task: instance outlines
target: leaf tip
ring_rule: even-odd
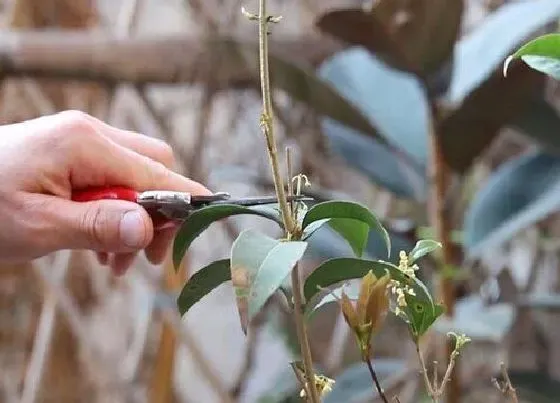
[[[507,71],[509,66],[511,62],[514,58],[514,55],[511,55],[506,58],[506,59],[503,66],[503,74],[504,78],[507,78]]]

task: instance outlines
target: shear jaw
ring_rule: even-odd
[[[167,218],[172,220],[183,219],[194,209],[201,206],[217,200],[227,200],[230,196],[228,193],[222,192],[207,196],[193,196],[189,193],[185,192],[168,191],[160,190],[142,192],[138,197],[137,202],[145,208],[149,210],[155,210]]]

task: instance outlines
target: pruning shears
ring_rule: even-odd
[[[279,203],[276,196],[264,196],[237,198],[232,198],[228,192],[218,192],[211,195],[193,195],[187,192],[182,192],[162,190],[137,191],[127,187],[113,186],[115,187],[95,187],[74,191],[72,195],[72,201],[85,202],[101,200],[123,200],[136,203],[142,206],[151,217],[156,230],[172,227],[183,221],[194,211],[207,206],[222,204],[244,206],[254,206]],[[301,201],[312,201],[313,199],[303,195],[298,196],[288,196],[288,202]]]

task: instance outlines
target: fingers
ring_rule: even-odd
[[[77,111],[65,111],[53,116],[41,118],[27,124],[41,128],[43,133],[47,126],[55,143],[53,152],[59,157],[54,159],[67,165],[71,175],[69,179],[74,189],[92,186],[108,186],[115,185],[132,187],[139,191],[151,189],[172,190],[188,192],[195,194],[211,194],[206,187],[173,171],[174,160],[171,148],[161,141],[142,135],[112,127],[84,113]]]
[[[177,231],[177,228],[170,228],[159,231],[149,246],[145,249],[146,258],[153,264],[161,264],[165,258],[170,246]]]
[[[147,212],[138,204],[117,200],[107,200],[79,203],[60,198],[51,197],[48,203],[43,203],[43,209],[47,209],[51,212],[48,216],[52,226],[58,228],[57,237],[52,237],[50,246],[51,250],[66,249],[85,249],[108,253],[134,253],[149,246],[154,237],[153,224]],[[106,255],[99,255],[100,260],[104,263],[108,259]]]
[[[139,154],[144,155],[154,160],[163,164],[169,169],[173,169],[175,165],[175,160],[172,148],[166,143],[158,139],[127,130],[122,130],[112,126],[90,115],[83,116],[89,120],[92,124],[98,128],[101,134],[109,138],[113,141],[121,146],[132,150]]]
[[[120,276],[124,275],[124,274],[133,263],[137,255],[136,253],[125,253],[121,254],[115,254],[109,257],[109,265],[115,275]]]

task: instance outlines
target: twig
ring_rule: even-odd
[[[416,351],[419,361],[421,365],[421,370],[426,388],[429,395],[433,397],[435,394],[434,388],[428,376],[427,370],[424,358],[420,350],[419,343],[415,343]]]
[[[369,370],[371,376],[375,384],[378,393],[382,399],[384,403],[388,403],[388,400],[381,386],[376,373],[374,369],[370,359],[368,358],[364,358],[364,362],[365,362]]]
[[[517,395],[516,389],[514,388],[512,384],[508,373],[504,363],[502,362],[500,366],[502,375],[504,379],[504,382],[500,384],[500,383],[497,379],[493,379],[493,382],[496,387],[504,396],[508,398],[514,403],[518,403],[519,401]]]
[[[291,215],[285,192],[284,185],[281,175],[277,153],[276,141],[274,136],[273,115],[269,74],[268,51],[268,37],[269,17],[266,10],[266,0],[259,0],[259,13],[258,17],[259,23],[259,60],[263,110],[261,117],[261,126],[265,136],[268,154],[273,174],[275,188],[280,208],[283,218],[285,231],[289,234],[293,234],[296,229]]]
[[[268,27],[273,18],[267,14],[266,5],[266,0],[259,0],[259,12],[258,16],[259,28],[259,59],[261,87],[263,102],[263,110],[261,118],[261,124],[266,140],[267,149],[272,170],[275,188],[283,218],[285,231],[290,239],[295,233],[297,228],[292,216],[290,207],[287,201],[282,178],[280,172],[273,127],[273,115],[269,75],[268,54]],[[296,262],[291,274],[294,304],[293,312],[303,361],[308,388],[310,392],[308,396],[312,403],[320,403],[316,386],[311,353],[305,321],[302,310],[303,302],[299,273],[299,266]]]
[[[306,326],[302,311],[303,302],[302,301],[301,288],[299,274],[299,264],[296,264],[291,273],[292,286],[293,290],[294,308],[294,315],[297,333],[300,345],[308,387],[311,393],[308,395],[311,399],[311,403],[320,403],[316,386],[315,385],[315,376],[313,368],[313,364]]]
[[[431,157],[430,163],[431,175],[431,194],[433,210],[431,212],[431,221],[436,230],[436,236],[442,244],[443,259],[439,265],[440,280],[438,298],[442,299],[446,309],[446,317],[453,317],[455,309],[455,286],[452,279],[442,275],[442,270],[445,265],[452,264],[454,260],[454,254],[453,245],[451,239],[451,230],[445,203],[449,176],[449,171],[444,159],[443,152],[439,137],[436,132],[435,125],[432,125],[430,135]],[[459,376],[456,370],[455,375],[448,384],[447,397],[449,403],[458,403],[460,399],[460,394],[461,390],[460,385]],[[447,342],[446,357],[451,357],[455,349],[454,341],[450,340]],[[432,104],[432,118],[438,120],[438,110],[436,106]],[[449,367],[450,361],[446,361]]]

